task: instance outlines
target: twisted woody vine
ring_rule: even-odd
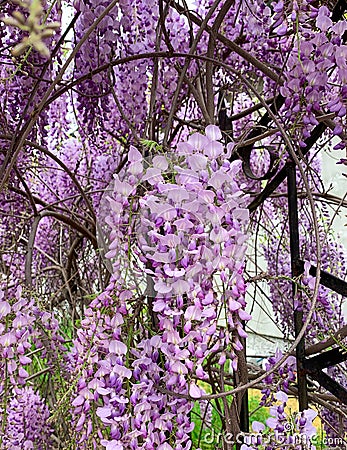
[[[346,292],[346,251],[334,225],[337,217],[346,217],[347,198],[334,195],[322,180],[328,164],[345,179],[347,131],[347,13],[345,1],[293,0],[156,0],[6,0],[0,2],[1,71],[0,138],[0,449],[208,450],[299,449],[347,448],[347,378],[344,303]],[[274,352],[265,347],[262,362],[250,357],[249,334],[267,335],[267,330],[258,327],[256,316],[262,310],[268,313],[284,343]],[[323,359],[323,370],[309,368]]]

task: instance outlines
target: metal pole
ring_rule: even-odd
[[[291,262],[292,278],[296,278],[301,275],[302,271],[300,267],[300,248],[299,233],[298,210],[296,176],[296,168],[294,162],[291,161],[288,165],[287,172],[288,188],[288,204],[289,220],[290,242]],[[299,410],[302,411],[308,408],[307,382],[305,368],[304,370],[305,350],[305,341],[303,337],[297,346],[296,351],[299,405]],[[303,325],[303,313],[302,309],[294,308],[294,320],[295,336],[298,336]],[[297,298],[298,292],[296,283],[292,282],[292,295],[293,301]]]
[[[243,394],[241,402],[240,415],[240,431],[248,433],[249,431],[249,408],[248,403],[249,399],[248,392],[248,388]],[[244,349],[240,352],[241,354],[241,358],[240,377],[243,383],[247,383],[248,381],[247,359],[246,352],[246,338],[240,338],[240,341]],[[245,327],[245,322],[242,322],[242,326]]]

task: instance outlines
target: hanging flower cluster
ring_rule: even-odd
[[[264,223],[268,223],[272,230],[268,242],[263,244],[265,257],[270,275],[275,278],[269,282],[272,303],[276,317],[281,324],[285,336],[294,335],[293,323],[288,321],[288,317],[292,315],[294,306],[303,309],[305,318],[310,307],[315,280],[309,273],[311,264],[316,265],[315,256],[311,251],[315,244],[312,239],[313,231],[312,223],[309,217],[305,200],[300,200],[301,209],[299,210],[302,259],[306,260],[302,277],[298,281],[302,294],[295,299],[295,304],[291,299],[292,286],[290,281],[291,275],[291,268],[289,258],[289,235],[287,219],[288,211],[285,199],[277,199],[270,204],[266,204],[267,217]],[[309,343],[314,343],[321,338],[320,332],[327,333],[331,330],[336,330],[344,324],[344,320],[339,295],[320,285],[317,300],[317,304],[311,322],[308,326],[305,339]],[[322,270],[329,270],[337,276],[344,278],[346,263],[343,245],[333,241],[333,237],[330,232],[327,236],[327,241],[322,248]],[[320,216],[319,230],[323,242],[325,238],[325,231],[324,218],[326,214],[326,210],[320,211],[317,208],[317,212]],[[277,248],[276,257],[274,257],[274,248]],[[312,231],[311,235],[306,231]]]
[[[6,394],[9,385],[24,385],[28,374],[25,367],[33,361],[26,355],[31,346],[30,340],[35,320],[35,316],[32,311],[33,303],[22,297],[22,288],[16,289],[16,299],[11,303],[5,296],[4,292],[0,290],[0,356],[1,354],[0,367],[1,378],[0,387],[0,392]]]
[[[278,371],[274,372],[269,375],[264,379],[264,383],[270,386],[275,387],[277,391],[283,391],[286,393],[288,393],[290,382],[295,382],[296,378],[296,373],[297,369],[296,364],[296,358],[293,356],[289,356],[281,366]],[[265,364],[265,369],[267,372],[271,370],[274,365],[284,356],[281,350],[277,349],[275,355],[269,358],[268,359]],[[275,396],[272,394],[272,390],[270,388],[266,388],[262,390],[263,396],[261,400],[261,405],[267,404],[271,404],[274,400]]]
[[[106,257],[116,260],[113,265],[113,287],[108,295],[99,297],[87,312],[75,345],[76,370],[83,374],[78,383],[79,394],[73,402],[78,420],[77,431],[85,428],[86,414],[93,410],[90,403],[97,402],[96,414],[105,427],[111,430],[110,440],[101,440],[107,449],[110,444],[126,448],[188,449],[192,427],[188,414],[192,407],[192,399],[201,397],[202,392],[196,380],[208,378],[204,367],[213,357],[221,366],[229,362],[233,370],[237,369],[238,352],[242,350],[241,338],[246,337],[243,324],[251,318],[245,310],[243,270],[247,236],[244,231],[248,221],[245,196],[235,180],[240,164],[227,162],[219,128],[209,125],[203,134],[197,133],[178,144],[176,152],[169,155],[159,154],[148,160],[133,146],[129,151],[127,168],[114,177],[114,194],[108,198],[110,211],[106,221],[111,230],[109,250]],[[150,311],[147,318],[141,321],[143,307]],[[82,440],[90,436],[92,429],[90,425]],[[115,301],[110,297],[112,291]]]
[[[5,445],[4,449],[23,448],[33,448],[44,449],[49,441],[48,437],[50,428],[46,421],[49,415],[48,409],[40,398],[32,389],[27,387],[28,378],[32,369],[35,353],[40,355],[41,366],[45,372],[53,373],[64,368],[66,361],[61,356],[67,351],[63,344],[63,340],[58,331],[58,322],[52,314],[38,308],[33,300],[23,292],[19,285],[14,291],[14,297],[9,297],[6,290],[0,290],[0,421],[2,425],[0,429],[0,442]],[[28,446],[20,447],[24,444]]]
[[[244,231],[248,221],[245,196],[234,179],[240,168],[239,162],[229,164],[223,146],[219,141],[222,137],[218,127],[211,125],[206,128],[205,135],[196,133],[185,142],[178,144],[176,154],[154,156],[150,167],[146,168],[141,153],[133,147],[130,151],[128,158],[130,164],[126,176],[115,176],[115,197],[110,204],[119,222],[115,238],[117,243],[111,242],[108,257],[118,255],[120,231],[124,233],[129,243],[122,247],[132,251],[142,263],[144,272],[152,278],[154,286],[153,310],[158,317],[158,328],[162,333],[163,341],[169,344],[180,345],[188,350],[191,360],[186,361],[184,370],[195,371],[207,356],[220,350],[228,351],[235,370],[237,366],[236,350],[243,349],[238,338],[246,336],[241,322],[249,320],[250,316],[245,312],[243,270],[247,236]],[[180,340],[179,333],[183,326],[184,338]],[[224,326],[219,326],[223,321],[218,322],[224,314]],[[137,193],[147,186],[144,195]],[[187,356],[181,355],[183,361]]]
[[[15,389],[8,406],[7,411],[5,430],[1,448],[5,450],[23,449],[28,450],[32,449],[45,450],[52,446],[51,436],[52,430],[48,423],[49,413],[48,407],[38,393],[35,393],[31,387]]]
[[[116,303],[110,295],[110,291],[116,289],[112,282],[108,289],[95,300],[86,311],[71,354],[71,362],[72,374],[76,382],[76,394],[72,402],[76,431],[80,448],[88,447],[88,443],[96,444],[102,434],[95,429],[97,415],[107,427],[113,421],[118,424],[112,427],[110,434],[111,438],[119,439],[129,428],[129,416],[126,412],[128,400],[124,384],[132,375],[131,370],[125,366],[126,362],[127,346],[122,342],[121,335],[123,333],[124,319],[127,310]],[[96,405],[100,405],[96,410]]]
[[[319,124],[317,119],[324,104],[324,111],[336,114],[333,134],[343,137],[343,128],[345,124],[347,97],[346,83],[347,79],[347,67],[346,62],[347,48],[342,37],[347,29],[347,21],[343,19],[333,24],[330,11],[325,5],[317,9],[308,3],[304,2],[304,6],[296,7],[292,14],[291,19],[296,35],[293,46],[287,38],[285,45],[290,53],[285,72],[285,81],[279,92],[285,97],[285,117],[293,119],[300,122],[300,127],[296,128],[296,133],[302,147],[306,147],[303,140],[309,137],[313,127]],[[282,10],[277,13],[284,15],[284,4],[281,0],[276,6]],[[334,148],[338,149],[346,147],[343,138]],[[315,28],[310,26],[310,21],[314,21]]]

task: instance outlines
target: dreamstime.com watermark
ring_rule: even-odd
[[[308,449],[320,448],[324,446],[325,450],[347,450],[347,442],[342,438],[334,438],[319,436],[314,436],[310,437],[304,434],[296,433],[281,432],[275,431],[264,434],[256,432],[249,433],[241,432],[234,438],[233,434],[224,432],[225,433],[217,433],[213,430],[206,432],[202,440],[205,444],[219,444],[223,442],[229,444],[244,444],[258,448],[258,446],[266,446],[270,444],[277,446],[280,448],[291,448],[291,446],[296,446],[301,445],[303,449]]]

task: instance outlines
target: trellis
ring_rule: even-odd
[[[275,164],[277,157],[275,153],[269,150],[270,160],[269,167],[266,173],[258,178],[252,171],[250,160],[253,144],[239,147],[232,155],[231,160],[241,159],[244,173],[248,178],[256,180],[268,180],[266,187],[255,197],[248,207],[252,213],[287,179],[289,227],[291,264],[292,279],[296,279],[304,273],[304,263],[300,258],[297,185],[296,172],[296,164],[290,156],[282,168],[278,171]],[[347,360],[347,354],[342,352],[340,348],[325,349],[334,344],[338,339],[347,336],[347,327],[344,327],[335,334],[335,341],[332,337],[323,343],[310,347],[309,354],[306,354],[305,341],[305,335],[300,341],[296,349],[298,392],[299,407],[300,411],[308,408],[307,376],[311,377],[343,403],[347,406],[347,389],[323,372],[324,368],[331,367]],[[341,295],[347,297],[347,283],[326,271],[321,270],[319,283]],[[227,115],[224,93],[220,93],[218,102],[219,114],[219,125],[225,136],[226,142],[230,142],[229,135],[231,130],[232,120]],[[305,140],[306,146],[302,149],[301,154],[296,155],[299,160],[306,155],[328,127],[325,123],[321,121],[312,131],[310,137]],[[260,136],[264,129],[272,120],[269,113],[265,113],[250,133],[246,136],[246,140],[255,140]],[[243,397],[240,415],[240,427],[242,431],[249,432],[248,398],[247,393]],[[294,308],[293,315],[295,338],[299,335],[303,325],[303,312]],[[284,98],[279,94],[270,107],[271,114],[276,114],[284,102]],[[296,283],[292,282],[292,293],[293,301],[297,293]],[[309,272],[311,276],[316,276],[317,267],[311,265]]]

